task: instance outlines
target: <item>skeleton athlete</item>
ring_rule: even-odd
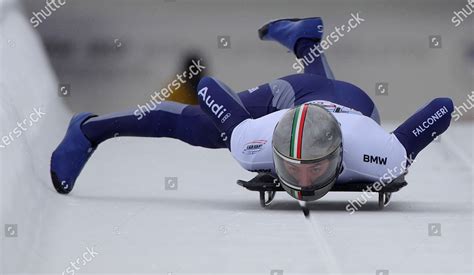
[[[299,58],[304,58],[306,65],[302,74],[289,75],[237,94],[223,83],[213,78],[203,77],[196,88],[199,105],[188,105],[169,101],[154,103],[149,114],[144,115],[133,110],[99,116],[89,113],[79,113],[73,117],[63,140],[52,154],[51,163],[51,175],[54,186],[59,193],[69,193],[86,162],[100,143],[116,136],[167,137],[181,140],[191,145],[213,149],[226,147],[245,170],[271,173],[279,178],[283,188],[293,197],[299,200],[309,201],[321,198],[336,184],[341,185],[364,181],[376,181],[383,177],[387,184],[396,178],[403,177],[408,167],[420,151],[449,127],[454,104],[450,98],[436,98],[429,102],[389,134],[380,125],[379,113],[374,103],[366,93],[352,84],[334,79],[323,53],[314,54],[322,38],[322,20],[316,17],[304,19],[283,19],[268,23],[259,30],[260,39],[276,41],[290,50]]]

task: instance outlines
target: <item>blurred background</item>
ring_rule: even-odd
[[[258,40],[257,31],[267,21],[278,18],[322,16],[327,34],[344,23],[358,12],[365,22],[343,37],[325,52],[336,78],[359,86],[373,98],[378,106],[383,120],[403,120],[432,98],[443,96],[452,97],[457,105],[463,103],[473,89],[474,31],[472,17],[468,17],[457,27],[451,22],[454,12],[466,9],[467,1],[424,0],[412,1],[365,0],[308,1],[270,0],[251,1],[243,0],[67,0],[63,6],[37,27],[61,84],[69,85],[71,96],[63,98],[74,112],[87,111],[101,114],[133,107],[149,100],[150,93],[168,84],[181,69],[184,56],[194,52],[203,57],[212,75],[225,82],[236,91],[241,91],[289,74],[297,73],[292,67],[294,56],[276,43]],[[25,13],[30,16],[45,8],[45,0],[25,0]],[[388,83],[388,96],[376,96],[376,83]],[[441,36],[439,48],[430,48],[429,36]],[[230,37],[226,48],[219,48],[218,36]]]
[[[414,0],[408,1],[368,0],[258,0],[55,0],[64,5],[52,12],[45,10],[50,0],[0,0],[0,212],[0,274],[72,274],[70,263],[94,246],[100,255],[81,269],[80,273],[101,274],[280,274],[472,274],[473,214],[473,128],[472,95],[474,88],[474,15],[468,15],[458,25],[451,20],[471,11],[466,0]],[[57,194],[51,183],[49,169],[51,154],[61,140],[73,112],[87,111],[102,114],[144,105],[154,92],[166,86],[185,69],[190,58],[202,58],[209,74],[225,82],[237,92],[293,73],[294,56],[276,43],[258,40],[257,30],[266,22],[278,18],[322,16],[327,34],[358,13],[365,21],[325,51],[335,78],[355,84],[367,92],[380,108],[384,128],[389,131],[434,97],[448,96],[467,112],[420,155],[407,176],[408,186],[393,196],[390,205],[382,211],[377,211],[377,197],[373,198],[356,214],[350,215],[344,207],[361,194],[332,192],[310,205],[312,217],[305,219],[296,201],[281,191],[270,208],[261,209],[257,195],[235,184],[236,179],[251,179],[255,174],[242,169],[226,150],[212,150],[186,145],[176,140],[119,137],[101,144],[78,178],[73,192],[67,196]],[[12,140],[12,133],[34,108],[41,108],[47,115]],[[176,179],[176,190],[166,190],[168,178]],[[50,15],[35,27],[39,13]],[[188,93],[193,87],[184,87],[178,94]],[[382,96],[379,83],[385,89]]]

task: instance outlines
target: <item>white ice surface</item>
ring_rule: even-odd
[[[51,152],[61,139],[70,115],[57,95],[57,83],[36,36],[19,13],[11,10],[2,16],[0,104],[1,136],[7,134],[36,107],[42,106],[47,115],[5,148],[0,149],[1,167],[1,245],[0,270],[1,274],[32,273],[61,274],[75,260],[92,246],[98,254],[93,260],[80,268],[80,273],[220,274],[225,273],[271,274],[271,270],[283,270],[285,274],[339,274],[376,274],[376,270],[389,270],[390,274],[473,274],[472,236],[472,198],[473,124],[455,123],[441,138],[441,142],[432,144],[418,157],[407,178],[409,185],[393,196],[391,204],[383,211],[376,210],[376,197],[352,216],[345,209],[348,199],[355,199],[359,193],[331,193],[318,202],[308,204],[311,211],[310,219],[305,219],[297,203],[284,193],[277,194],[274,204],[267,210],[259,206],[257,194],[245,190],[235,184],[236,178],[249,179],[253,175],[242,170],[226,150],[211,150],[196,148],[174,140],[164,139],[120,138],[103,143],[86,166],[69,196],[58,195],[52,187],[49,177],[49,160]],[[178,177],[178,190],[165,191],[164,177]],[[441,223],[441,237],[428,237],[428,223]],[[18,237],[5,237],[3,224],[18,224]]]

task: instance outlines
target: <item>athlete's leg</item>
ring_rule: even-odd
[[[293,69],[307,73],[314,74],[328,78],[334,79],[333,74],[328,64],[324,53],[319,44],[323,36],[323,22],[321,18],[317,17],[312,18],[298,19],[284,19],[273,21],[263,26],[259,31],[259,35],[262,40],[267,40],[276,41],[294,53],[299,60],[293,65]]]
[[[215,79],[209,77],[205,77],[198,83],[198,98],[201,109],[209,116],[220,133],[229,150],[230,148],[230,143],[233,129],[243,121],[251,117],[238,96],[228,87],[223,83]]]
[[[238,94],[245,107],[253,118],[257,118],[272,112],[279,110],[293,107],[310,101],[319,100],[325,100],[351,108],[373,119],[380,124],[380,120],[378,111],[374,103],[368,95],[362,90],[354,85],[345,82],[334,80],[311,74],[294,74],[278,79]]]
[[[296,55],[299,59],[296,64],[296,68],[301,68],[297,66],[299,65],[304,68],[304,73],[314,74],[328,78],[334,79],[333,73],[327,61],[325,54],[321,48],[318,42],[308,39],[300,39],[296,45]]]
[[[136,111],[119,112],[91,118],[82,124],[81,128],[87,138],[94,144],[98,144],[108,139],[120,136],[161,137],[166,137],[180,140],[194,146],[201,146],[207,148],[226,148],[219,136],[219,132],[214,127],[210,118],[197,106],[187,105],[169,101],[165,101],[158,104],[149,112],[143,112],[138,116]]]
[[[346,82],[335,80],[322,78],[317,76],[305,74],[297,74],[284,77],[281,79],[291,84],[295,94],[295,105],[299,105],[314,100],[323,100],[338,104],[355,110],[360,112],[364,115],[373,118],[376,122],[380,122],[377,109],[374,103],[368,95],[362,90],[356,86]]]
[[[451,114],[454,108],[452,100],[448,98],[436,98],[420,109],[397,128],[393,133],[406,149],[407,157],[413,160],[417,155],[417,154],[437,137],[443,133],[449,127],[451,119]]]
[[[258,118],[278,110],[290,108],[294,107],[295,94],[290,84],[284,81],[278,79],[245,91],[238,93],[239,98],[249,113],[253,118]]]
[[[170,102],[163,102],[148,112],[141,114],[135,111],[115,113],[98,117],[89,113],[81,113],[74,116],[71,121],[65,136],[51,156],[51,165],[50,169],[52,181],[55,188],[59,193],[67,194],[73,189],[75,182],[81,171],[94,151],[100,143],[110,138],[121,136],[166,137],[178,139],[195,146],[200,146],[208,148],[225,148],[226,144],[220,137],[219,132],[214,126],[211,119],[199,107]]]

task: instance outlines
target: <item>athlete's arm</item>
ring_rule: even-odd
[[[281,110],[256,119],[248,119],[242,122],[233,130],[231,138],[231,151],[232,155],[244,169],[254,172],[261,172],[274,173],[274,168],[272,150],[272,138],[274,129],[281,117],[287,110]]]
[[[451,114],[454,108],[452,100],[449,98],[436,98],[420,109],[397,128],[393,133],[405,148],[409,156],[414,159],[418,154],[422,150],[438,136],[445,132],[449,126],[451,121]]]
[[[343,137],[343,170],[338,180],[338,183],[377,181],[389,182],[403,174],[406,170],[407,164],[406,151],[395,135],[388,132],[384,129],[371,118],[361,115],[346,113],[334,113],[341,126]]]
[[[343,136],[344,156],[343,154],[344,170],[337,182],[346,182],[376,180],[387,183],[404,174],[419,152],[423,149],[439,135],[443,133],[449,126],[453,109],[453,102],[448,98],[436,98],[419,110],[390,134],[371,119],[364,116],[352,114],[342,114],[334,113],[341,125]]]

